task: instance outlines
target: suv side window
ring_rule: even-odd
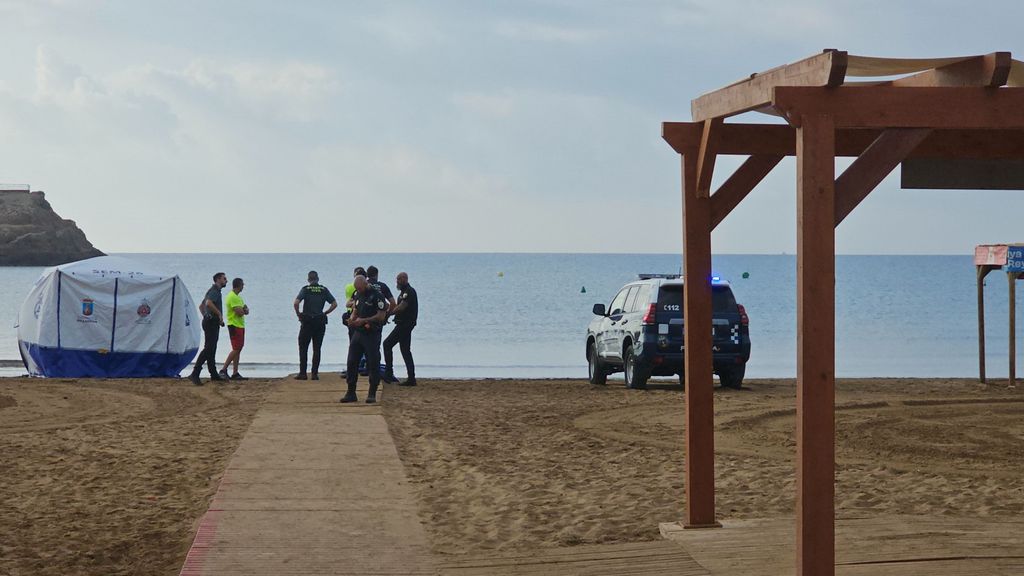
[[[639,286],[632,286],[629,290],[623,310],[627,313],[635,312],[636,308],[635,307],[636,298],[640,288]]]
[[[609,316],[622,314],[624,310],[624,305],[629,291],[628,288],[623,288],[616,296],[611,303],[609,307]]]
[[[651,290],[651,285],[645,284],[640,286],[635,299],[630,306],[630,311],[635,312],[645,312],[648,304]]]

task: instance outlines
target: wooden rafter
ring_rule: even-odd
[[[962,86],[996,87],[1005,85],[1008,80],[1011,68],[1012,60],[1010,52],[995,52],[990,54],[971,58],[949,65],[936,68],[886,83],[890,86],[905,87],[953,87]]]
[[[806,59],[761,73],[721,89],[704,95],[692,101],[691,114],[694,121],[698,122],[714,118],[723,118],[762,107],[772,102],[772,89],[777,86],[837,86],[843,83],[845,76],[847,52],[830,50]]]
[[[838,226],[868,195],[897,166],[931,133],[931,129],[894,129],[884,131],[844,172],[835,182],[835,218],[834,225]]]
[[[927,87],[911,88],[884,86],[868,87],[841,87],[831,88],[778,86],[774,88],[773,106],[794,126],[799,126],[803,115],[829,115],[838,128],[914,128],[927,127],[935,129],[1024,129],[1024,88],[1010,88],[992,89],[976,87]]]
[[[755,155],[748,158],[719,188],[711,197],[711,204],[710,229],[714,230],[724,219],[771,171],[785,157],[780,155]]]
[[[704,122],[702,136],[700,144],[697,168],[697,192],[698,196],[705,198],[710,197],[710,190],[717,151],[717,142],[720,135],[720,129],[723,123],[721,119],[712,119]]]

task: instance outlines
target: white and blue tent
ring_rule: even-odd
[[[53,377],[131,377],[176,376],[196,355],[200,342],[200,328],[195,304],[182,280],[175,274],[149,268],[126,258],[102,256],[46,269],[35,284],[20,310],[18,322],[19,349],[30,375]]]

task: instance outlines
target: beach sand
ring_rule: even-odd
[[[143,574],[176,575],[194,536],[195,522],[206,510],[225,467],[272,382],[253,380],[239,384],[194,386],[185,380],[80,380],[0,379],[0,575],[68,574],[85,575]]]
[[[625,390],[619,381],[600,388],[569,380],[537,381],[488,380],[467,382],[423,381],[416,389],[387,385],[381,405],[416,495],[433,550],[446,558],[562,548],[577,545],[660,540],[658,524],[682,519],[684,503],[683,392],[675,386],[654,384],[648,392]],[[1,379],[0,394],[0,574],[176,574],[228,460],[274,380],[197,388],[181,380],[125,381]],[[968,380],[841,380],[837,387],[838,484],[837,513],[840,518],[917,514],[972,518],[1018,518],[1024,514],[1024,388],[1008,389],[1004,382],[984,385]],[[717,505],[721,519],[772,518],[794,513],[794,381],[754,380],[742,391],[716,390]]]
[[[582,381],[543,381],[430,382],[414,389],[393,389],[386,397],[384,411],[421,504],[421,515],[436,552],[451,555],[660,539],[658,523],[682,520],[684,503],[684,392],[668,385],[648,392],[626,390],[621,383],[596,388]],[[902,514],[1019,518],[1024,512],[1024,388],[1008,389],[1005,382],[985,386],[971,380],[872,379],[838,381],[836,514],[841,518]],[[768,518],[793,515],[795,493],[794,380],[760,380],[741,391],[716,390],[716,476],[718,517],[734,519]]]

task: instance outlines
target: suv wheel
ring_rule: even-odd
[[[745,375],[745,364],[738,364],[722,367],[719,371],[719,376],[722,386],[733,389],[740,389]]]
[[[589,377],[588,379],[591,384],[600,385],[606,384],[607,378],[607,373],[605,368],[599,358],[593,343],[589,343],[587,350],[588,366]]]
[[[645,389],[649,374],[642,368],[635,355],[632,346],[628,346],[625,351],[623,364],[624,366],[624,374],[627,388],[638,389]]]

